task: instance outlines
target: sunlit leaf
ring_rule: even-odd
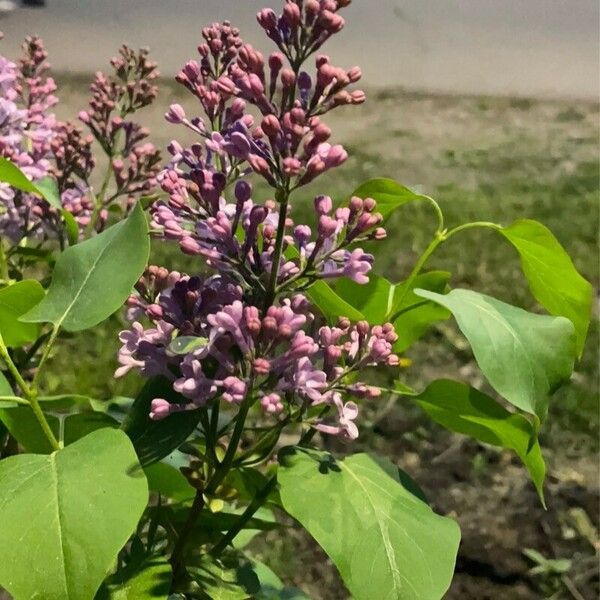
[[[130,441],[118,430],[102,429],[65,448],[50,455],[18,455],[0,461],[0,529],[2,536],[0,547],[0,584],[17,600],[27,600],[38,597],[59,600],[91,600],[113,564],[118,551],[123,547],[145,509],[148,498],[146,481]]]
[[[13,284],[0,290],[0,331],[5,344],[9,347],[18,347],[36,340],[40,332],[40,326],[35,323],[23,323],[18,319],[24,314],[41,301],[44,297],[44,290],[37,280],[24,280]]]
[[[548,406],[548,395],[569,379],[574,366],[575,350],[575,336],[573,324],[567,318],[533,314],[485,295],[468,290],[456,289],[448,294],[443,295],[423,290],[415,290],[417,295],[435,302],[449,309],[453,314],[462,332],[469,341],[478,364],[486,378],[496,391],[514,405],[524,411],[536,415],[541,421],[545,418]]]
[[[329,453],[297,448],[285,448],[280,452],[278,478],[284,508],[307,529],[336,565],[347,587],[356,600],[435,600],[442,598],[451,583],[460,536],[457,524],[452,520],[435,514],[430,507],[404,487],[392,464],[382,469],[382,462],[363,453],[338,461]]]
[[[499,230],[502,235],[510,241],[520,254],[522,268],[534,296],[541,305],[553,315],[566,317],[572,321],[576,331],[578,356],[582,353],[590,321],[593,293],[591,284],[578,273],[570,257],[551,232],[542,224],[532,220],[518,220],[510,226]]]
[[[136,205],[127,219],[111,227],[102,233],[63,252],[56,263],[50,287],[46,296],[37,306],[21,317],[23,322],[50,322],[69,331],[77,331],[89,328],[104,320],[123,305],[133,286],[145,268],[149,253],[149,241],[146,219],[140,206]]]
[[[535,429],[531,422],[522,415],[510,413],[495,400],[473,388],[458,382],[447,380],[439,380],[429,385],[424,392],[414,397],[414,401],[436,422],[449,430],[469,436],[485,443],[513,450],[525,465],[543,502],[543,485],[545,474],[545,466]]]

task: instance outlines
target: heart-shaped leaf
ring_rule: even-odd
[[[116,556],[134,529],[145,508],[148,498],[146,481],[130,441],[121,431],[110,429],[102,429],[51,455],[18,455],[0,461],[0,529],[3,538],[0,547],[0,584],[17,600],[45,597],[49,600],[92,600],[102,581],[113,565]]]
[[[423,502],[403,486],[397,471],[391,463],[377,460],[365,454],[358,454],[339,461],[329,453],[297,448],[285,448],[280,452],[278,478],[281,490],[281,498],[285,509],[307,529],[334,562],[353,597],[360,600],[440,600],[451,583],[460,535],[457,524],[450,519],[437,515]]]
[[[531,422],[521,415],[511,413],[493,399],[479,391],[464,384],[448,380],[439,380],[431,384],[419,395],[413,397],[414,401],[437,423],[452,431],[466,435],[485,443],[514,450],[526,467],[543,503],[543,485],[545,474],[545,466],[535,429]]]
[[[101,322],[123,305],[133,286],[145,268],[149,253],[149,239],[146,219],[138,203],[127,219],[111,227],[102,233],[63,252],[56,263],[50,287],[46,296],[37,306],[21,317],[23,322],[49,322],[68,331],[84,330]]]
[[[567,318],[533,314],[485,295],[468,290],[456,289],[448,294],[443,295],[423,290],[415,290],[417,295],[435,302],[449,309],[453,314],[462,332],[469,341],[478,364],[484,374],[495,390],[515,406],[544,420],[548,406],[548,395],[563,383],[568,380],[573,370],[575,354],[575,334],[573,324]]]
[[[7,347],[18,347],[36,340],[39,335],[40,327],[37,323],[24,323],[19,321],[19,317],[36,305],[44,298],[44,291],[41,285],[36,280],[23,280],[0,290],[0,333]]]
[[[502,235],[511,242],[520,254],[522,268],[533,294],[537,301],[553,315],[566,317],[572,321],[576,331],[578,356],[582,353],[590,321],[593,293],[591,284],[578,273],[570,257],[552,233],[541,223],[531,220],[518,220],[510,226],[499,230]]]

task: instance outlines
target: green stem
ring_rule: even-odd
[[[394,302],[394,305],[401,307],[403,302],[410,291],[412,291],[412,286],[415,280],[428,260],[438,247],[440,245],[445,241],[446,237],[444,231],[438,231],[433,239],[418,260],[410,274],[403,284],[403,291],[398,300]]]
[[[400,309],[390,320],[392,323],[402,312],[406,312],[402,308],[402,304],[407,294],[411,291],[414,281],[437,248],[451,237],[460,232],[476,228],[490,228],[496,230],[501,230],[503,226],[490,222],[479,221],[464,224],[449,230],[438,229],[435,236],[418,260],[409,276],[403,285],[403,291],[398,301],[394,302],[395,306],[401,307]],[[443,215],[440,209],[439,214],[440,220],[440,227],[443,227]],[[435,206],[439,207],[433,199],[430,199]],[[416,307],[408,307],[411,309]]]
[[[283,198],[280,204],[280,208],[279,219],[272,265],[269,282],[265,299],[265,310],[272,304],[275,298],[280,260],[282,255],[285,232],[285,224],[287,216],[287,212],[289,201],[289,193],[285,192]]]
[[[29,405],[28,401],[16,396],[0,396],[0,402],[12,402],[23,405]]]
[[[94,230],[101,210],[103,206],[106,193],[109,185],[112,172],[112,157],[108,155],[108,165],[103,180],[99,194],[94,197],[94,208],[89,222],[85,229],[85,238],[89,237]]]
[[[0,279],[7,284],[9,283],[10,279],[8,264],[7,258],[5,253],[2,241],[0,239]]]
[[[54,325],[47,343],[42,354],[42,355],[32,382],[32,388],[36,389],[42,369],[44,365],[49,357],[50,353],[59,333],[60,326]]]
[[[50,444],[54,450],[59,450],[61,447],[52,430],[49,425],[47,420],[39,404],[37,397],[37,392],[34,385],[30,386],[26,383],[12,359],[5,344],[1,334],[0,335],[0,357],[3,360],[16,383],[21,389],[33,412]]]
[[[484,221],[473,222],[464,224],[456,227],[450,230],[445,233],[445,241],[451,237],[456,234],[466,230],[477,228],[490,228],[498,231],[504,228],[500,225],[495,223]]]

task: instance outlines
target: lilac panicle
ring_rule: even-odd
[[[199,140],[187,149],[174,140],[169,146],[170,162],[158,178],[166,197],[153,204],[151,229],[157,237],[177,242],[183,254],[199,257],[210,272],[194,278],[151,266],[128,303],[133,328],[121,334],[118,376],[135,367],[146,375],[163,374],[188,404],[169,405],[159,398],[152,404],[152,419],[166,418],[172,411],[193,410],[221,399],[230,405],[258,401],[266,418],[309,422],[322,432],[356,439],[357,404],[342,397],[376,398],[378,390],[355,379],[366,367],[399,364],[393,349],[397,336],[391,324],[373,326],[343,318],[330,328],[302,293],[318,280],[347,277],[360,284],[367,283],[374,257],[354,244],[386,237],[374,199],[352,198],[345,206],[335,207],[331,198],[323,194],[314,200],[315,226],[294,222],[289,198],[292,192],[347,161],[346,149],[335,143],[323,116],[340,106],[361,104],[365,93],[351,88],[362,76],[359,68],[344,69],[334,66],[328,56],[320,53],[323,44],[345,26],[340,11],[350,2],[338,0],[287,0],[280,15],[267,8],[258,13],[258,23],[278,48],[267,57],[241,39],[239,30],[228,22],[204,27],[197,59],[188,61],[175,79],[195,97],[204,115],[191,117],[180,104],[172,104],[164,116],[169,123],[189,129]],[[249,178],[254,173],[274,189],[274,198],[257,203]],[[182,336],[199,338],[199,343],[184,356],[172,351],[174,340]],[[314,407],[333,408],[333,417],[317,417]]]

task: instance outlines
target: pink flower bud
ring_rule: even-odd
[[[178,104],[172,104],[169,108],[168,112],[165,113],[165,119],[169,122],[173,124],[180,124],[184,122],[186,118],[185,112],[182,106]]]
[[[332,199],[328,196],[323,195],[315,197],[314,203],[315,209],[318,214],[323,215],[330,213],[333,207]]]

